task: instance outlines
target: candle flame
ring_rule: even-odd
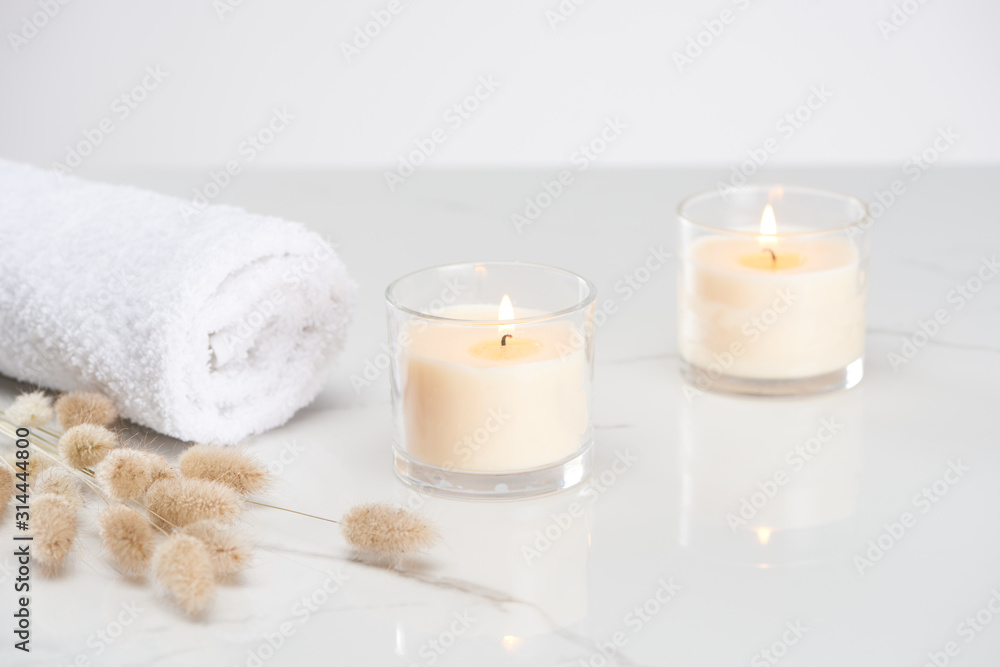
[[[760,226],[760,235],[759,239],[761,244],[775,243],[777,241],[776,232],[776,218],[771,204],[768,204],[765,208],[762,215]]]
[[[772,531],[771,527],[756,527],[756,532],[758,540],[761,545],[767,545],[770,539]]]
[[[514,314],[511,299],[505,294],[499,307],[498,320],[503,321],[514,320]],[[498,333],[500,337],[507,335],[514,336],[514,325],[502,325],[498,327]]]

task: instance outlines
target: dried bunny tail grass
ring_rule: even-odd
[[[219,483],[204,480],[179,477],[163,479],[154,483],[146,492],[146,504],[150,512],[159,523],[174,527],[182,527],[203,519],[209,519],[226,521],[235,518],[241,507],[240,499],[232,489]]]
[[[80,484],[72,472],[62,467],[54,466],[41,471],[33,485],[32,492],[38,494],[55,494],[67,500],[75,506],[82,505],[83,497]]]
[[[252,495],[263,491],[270,484],[271,478],[264,465],[253,456],[239,449],[196,444],[185,451],[179,459],[179,469],[185,477],[211,480],[227,485],[242,495]]]
[[[121,570],[128,574],[142,574],[150,568],[156,542],[152,526],[148,519],[135,510],[123,504],[109,506],[101,515],[99,521],[101,538],[105,547]]]
[[[162,456],[142,451],[124,448],[112,450],[97,467],[95,471],[97,480],[108,495],[117,500],[137,499],[143,496],[152,484],[162,478],[176,476],[177,472]]]
[[[81,424],[93,424],[105,426],[118,419],[118,412],[111,400],[102,394],[94,392],[82,392],[78,391],[64,394],[55,401],[54,408],[58,422],[63,429],[68,429]]]
[[[415,513],[404,508],[383,503],[368,503],[354,506],[346,513],[341,521],[341,529],[345,539],[350,546],[358,551],[382,557],[398,557],[431,546],[438,538],[438,531]]]
[[[178,533],[170,536],[156,549],[153,559],[153,569],[157,581],[177,602],[184,611],[190,615],[195,615],[204,610],[214,593],[215,583],[211,558],[208,547],[200,540],[192,536]]]
[[[116,435],[102,426],[87,423],[74,426],[68,429],[59,439],[59,450],[64,460],[71,466],[77,468],[91,468],[104,459],[119,443]]]
[[[16,483],[15,477],[13,471],[5,465],[0,465],[0,517],[4,513],[7,507],[14,495]]]
[[[72,548],[77,532],[76,506],[61,496],[51,493],[35,495],[31,501],[34,552],[35,556],[42,564],[55,569],[61,565]]]
[[[52,399],[41,390],[28,393],[21,393],[4,412],[5,418],[18,426],[31,427],[43,426],[47,424],[53,419],[54,413],[52,405]]]
[[[152,471],[154,483],[163,479],[172,479],[179,478],[181,474],[178,468],[172,465],[167,459],[160,455],[149,453],[153,458],[151,462],[153,467]]]
[[[250,563],[252,555],[252,547],[249,540],[235,528],[215,521],[207,520],[201,520],[188,525],[181,529],[181,533],[190,535],[204,542],[208,548],[211,558],[215,575],[220,578],[234,575],[242,571]]]
[[[29,461],[28,467],[28,471],[29,484],[33,484],[44,471],[59,465],[53,456],[38,456],[33,453]]]

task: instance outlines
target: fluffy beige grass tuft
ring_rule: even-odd
[[[33,484],[42,473],[51,467],[59,465],[53,458],[48,456],[41,456],[33,454],[29,460],[28,471],[29,484]]]
[[[186,477],[211,480],[227,485],[242,495],[253,495],[266,489],[270,482],[270,476],[264,465],[253,456],[239,449],[196,444],[185,451],[179,459],[179,466],[182,474]]]
[[[117,436],[102,426],[87,423],[74,426],[65,431],[59,440],[59,449],[64,461],[72,467],[79,468],[91,468],[103,460],[119,443]]]
[[[80,483],[72,472],[65,468],[58,466],[53,466],[44,470],[37,476],[31,491],[36,494],[44,494],[49,493],[61,496],[78,508],[84,500]]]
[[[179,477],[162,479],[150,486],[146,494],[147,507],[155,520],[159,519],[168,526],[182,527],[200,520],[207,519],[227,521],[236,517],[241,507],[240,499],[233,490],[224,485],[206,480]]]
[[[368,503],[353,507],[346,513],[341,521],[341,529],[347,543],[357,551],[382,557],[397,557],[429,547],[438,539],[438,531],[416,514],[404,508],[383,503]]]
[[[109,506],[101,515],[99,521],[101,538],[105,547],[121,570],[128,574],[142,574],[149,569],[153,555],[156,541],[152,526],[146,518],[134,509],[122,504]]]
[[[111,451],[98,466],[95,472],[98,481],[109,496],[118,500],[136,499],[142,497],[153,483],[163,478],[176,477],[179,473],[161,456],[148,452],[124,448]]]
[[[32,427],[43,426],[47,424],[53,419],[54,413],[51,399],[44,391],[36,391],[28,393],[21,393],[4,412],[4,416],[17,426]]]
[[[203,611],[211,599],[214,592],[215,582],[209,549],[201,540],[189,535],[177,533],[170,536],[156,549],[153,560],[153,567],[156,580],[188,615],[196,615]]]
[[[222,578],[240,573],[250,562],[252,554],[252,547],[248,539],[235,528],[215,521],[207,520],[201,520],[188,525],[181,529],[182,533],[190,535],[199,539],[205,543],[209,550],[216,576]]]
[[[14,472],[5,465],[0,465],[0,515],[1,517],[14,495],[16,483]]]
[[[113,403],[105,395],[94,392],[82,392],[78,391],[61,395],[55,402],[54,408],[59,425],[65,430],[81,424],[93,424],[105,426],[118,419],[118,413]]]
[[[51,493],[34,495],[31,500],[31,521],[33,536],[33,552],[38,561],[51,568],[59,568],[71,550],[77,533],[76,506],[61,496]]]

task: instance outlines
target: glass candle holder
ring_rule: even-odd
[[[454,496],[497,499],[530,497],[569,487],[584,479],[591,468],[593,432],[591,417],[595,288],[585,278],[556,268],[513,262],[485,262],[449,265],[423,270],[398,279],[386,289],[391,359],[391,391],[395,426],[394,447],[396,473],[405,481],[425,491]]]
[[[863,376],[866,286],[869,251],[868,212],[864,202],[850,196],[809,188],[774,185],[744,187],[695,195],[679,204],[680,252],[678,291],[678,342],[683,376],[698,389],[756,395],[800,395],[853,387]]]

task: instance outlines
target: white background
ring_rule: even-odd
[[[239,143],[266,124],[274,106],[286,106],[296,120],[254,160],[253,167],[389,167],[443,121],[446,110],[472,92],[480,75],[493,75],[501,87],[426,160],[429,167],[505,165],[547,166],[568,164],[578,145],[596,136],[606,118],[619,116],[629,127],[600,159],[600,166],[734,164],[770,136],[782,140],[769,166],[815,164],[899,164],[931,143],[939,127],[951,125],[962,138],[945,156],[949,164],[995,162],[1000,158],[1000,39],[1000,4],[992,0],[876,0],[739,0],[687,1],[643,0],[585,0],[568,19],[552,27],[545,12],[559,8],[558,0],[479,2],[401,0],[401,12],[349,63],[341,49],[386,1],[342,2],[245,0],[220,17],[221,1],[71,0],[24,44],[13,47],[10,34],[24,34],[24,20],[55,0],[5,0],[0,9],[0,156],[45,165],[58,161],[106,116],[117,123],[80,169],[143,165],[211,169],[237,156]],[[807,99],[810,86],[824,85],[833,95],[790,139],[776,133],[775,123]],[[146,66],[159,66],[170,75],[124,120],[111,114],[114,100],[141,82]],[[735,18],[682,73],[672,57],[727,7]],[[877,22],[889,19],[896,3],[916,10],[899,30],[884,37]]]

